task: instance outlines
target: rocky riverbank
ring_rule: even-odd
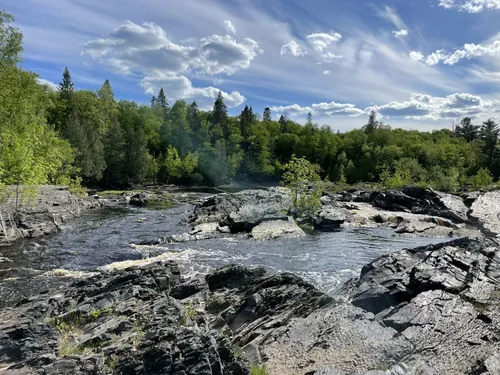
[[[235,265],[216,270],[204,278],[184,279],[174,262],[158,262],[143,266],[105,272],[77,281],[70,286],[21,301],[16,307],[0,310],[0,372],[7,375],[42,374],[249,374],[251,366],[265,366],[270,375],[356,374],[498,374],[500,370],[500,286],[500,254],[497,240],[458,239],[451,242],[399,252],[382,257],[365,266],[359,278],[349,282],[334,295],[325,295],[294,274],[271,274],[260,268],[250,269]]]
[[[60,230],[61,226],[69,220],[80,214],[82,210],[101,207],[102,202],[94,197],[80,198],[70,193],[67,187],[48,185],[40,186],[39,192],[36,198],[29,202],[22,202],[16,210],[16,202],[13,196],[0,203],[0,247],[10,244],[20,238],[35,238],[54,233]]]
[[[227,233],[247,233],[249,237],[259,240],[306,236],[305,231],[334,231],[346,226],[369,227],[381,227],[393,229],[395,233],[416,236],[451,237],[477,237],[490,236],[500,232],[500,219],[491,212],[500,212],[500,192],[470,193],[463,196],[454,195],[416,187],[409,187],[404,189],[381,192],[350,191],[338,194],[325,193],[321,198],[321,207],[314,212],[306,214],[292,207],[291,191],[285,188],[271,188],[263,190],[247,190],[232,194],[228,193],[215,195],[198,202],[194,202],[195,206],[187,221],[193,229],[189,232],[156,239],[141,244],[156,244],[168,242],[183,242],[214,238]]]

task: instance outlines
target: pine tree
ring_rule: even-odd
[[[210,116],[210,119],[213,127],[220,127],[222,131],[222,136],[227,140],[230,136],[230,130],[228,122],[228,117],[227,108],[225,104],[223,98],[222,93],[220,90],[214,104],[214,106]]]
[[[73,84],[70,73],[68,68],[66,67],[63,73],[63,77],[61,82],[59,83],[58,88],[61,98],[68,101],[69,102],[75,90],[74,84]]]
[[[268,122],[272,121],[272,117],[270,108],[268,107],[267,106],[264,110],[263,115],[263,121]]]
[[[307,116],[307,120],[306,125],[311,125],[313,124],[312,119],[312,114],[310,111]]]
[[[104,83],[101,87],[97,92],[97,96],[99,99],[102,125],[99,130],[101,134],[105,134],[110,126],[112,122],[116,121],[117,115],[117,106],[114,98],[114,94],[112,88],[108,79],[106,79]]]
[[[160,88],[160,90],[158,96],[156,100],[159,105],[164,108],[165,111],[168,111],[169,107],[168,100],[163,88]]]
[[[481,140],[484,142],[483,151],[486,155],[488,168],[491,169],[496,148],[500,131],[497,124],[491,119],[485,121],[482,126],[480,130],[480,134]]]
[[[372,110],[369,116],[368,122],[367,123],[363,128],[365,132],[365,133],[369,134],[379,127],[379,123],[377,120],[377,113],[373,110]]]
[[[281,115],[279,119],[280,128],[282,133],[286,133],[287,131],[287,120],[285,115]]]
[[[241,136],[242,134],[244,140],[247,141],[251,133],[251,126],[252,128],[254,118],[253,117],[253,113],[252,109],[248,107],[248,105],[247,104],[242,112],[241,111],[240,118],[240,124]]]
[[[461,120],[460,124],[456,126],[455,131],[456,135],[465,139],[470,143],[471,142],[478,138],[480,126],[474,125],[472,122],[471,118],[467,117],[466,117]]]
[[[189,126],[196,140],[197,145],[203,144],[202,143],[207,140],[202,140],[200,129],[201,129],[201,121],[199,108],[195,100],[187,109],[187,118]]]

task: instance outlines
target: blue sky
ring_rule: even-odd
[[[242,0],[7,0],[2,7],[16,16],[16,25],[22,29],[25,39],[24,67],[39,73],[43,80],[58,83],[65,65],[69,67],[77,88],[97,90],[106,78],[110,79],[117,98],[145,102],[163,86],[169,99],[196,100],[202,107],[209,108],[220,89],[232,113],[237,115],[247,103],[260,113],[267,106],[271,107],[274,117],[286,112],[288,117],[303,122],[310,111],[315,121],[341,131],[364,125],[369,110],[374,109],[391,126],[425,130],[448,127],[461,117],[470,116],[479,122],[491,117],[500,119],[500,0]]]

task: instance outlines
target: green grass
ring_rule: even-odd
[[[252,365],[250,371],[251,371],[251,375],[268,375],[267,371],[265,367],[266,366],[258,366]]]

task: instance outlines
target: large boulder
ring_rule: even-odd
[[[228,226],[233,233],[244,232],[249,232],[256,226],[265,221],[286,220],[286,213],[292,205],[291,194],[289,189],[277,187],[264,190],[247,190],[232,194],[220,194],[208,198],[199,205],[195,207],[193,214],[188,219],[189,223],[194,226],[204,223],[218,223],[222,227]]]
[[[467,214],[469,209],[461,197],[452,194],[437,192],[431,189],[414,186],[404,187],[403,191],[393,190],[379,194],[374,201],[374,205],[387,210],[396,211],[409,212],[417,214],[424,214],[436,216],[453,220],[456,223],[464,223],[468,222],[468,218]]]
[[[251,234],[252,237],[257,240],[263,240],[281,238],[293,238],[302,237],[306,235],[304,231],[296,224],[293,218],[290,217],[285,220],[279,220],[267,221],[263,222],[252,229]]]
[[[500,191],[493,191],[491,192],[487,192],[481,195],[472,203],[470,212],[469,213],[469,217],[480,226],[483,231],[492,236],[498,236],[500,233]]]
[[[339,207],[332,205],[327,205],[322,207],[320,211],[311,216],[313,226],[318,230],[327,232],[336,230],[343,224],[347,221],[349,222],[352,221],[352,215],[347,209]]]

